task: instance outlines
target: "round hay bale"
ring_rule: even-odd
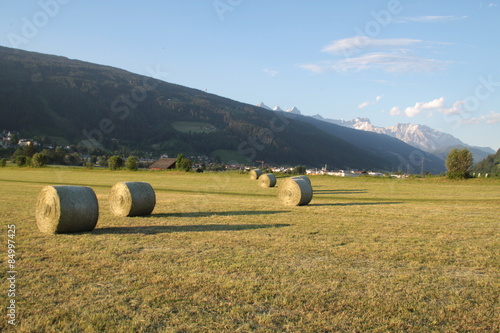
[[[254,169],[249,172],[250,178],[252,180],[256,180],[262,175],[262,171],[259,169]]]
[[[113,215],[122,217],[129,216],[127,217],[150,215],[154,208],[156,203],[156,199],[154,190],[149,183],[143,182],[121,182],[115,184],[111,189],[109,197],[109,201],[110,209]]]
[[[310,185],[311,185],[311,181],[309,177],[308,179],[308,177],[304,175],[299,175],[301,176],[295,176],[291,178],[293,178],[306,180],[309,184]]]
[[[306,205],[312,200],[313,192],[311,185],[304,179],[299,179],[294,177],[285,179],[278,188],[278,199],[286,206],[301,206]]]
[[[261,175],[258,179],[258,182],[259,186],[265,188],[274,187],[276,184],[276,178],[274,174],[270,173],[266,174]]]
[[[92,231],[97,224],[99,212],[97,198],[94,192],[90,187],[76,186],[64,186],[44,186],[38,196],[36,206],[35,215],[38,228],[43,233],[51,234],[70,233]]]

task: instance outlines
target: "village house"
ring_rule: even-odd
[[[176,158],[161,158],[152,164],[149,168],[152,170],[160,170],[175,169],[176,167]]]

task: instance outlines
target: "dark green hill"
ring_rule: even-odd
[[[135,149],[162,154],[193,154],[238,156],[249,163],[260,160],[267,163],[315,166],[327,164],[332,168],[348,168],[390,170],[395,168],[395,160],[387,154],[367,149],[335,136],[335,134],[299,120],[286,118],[277,113],[201,91],[131,73],[120,69],[65,58],[0,47],[0,129],[17,130],[23,137],[44,136],[91,148],[96,147],[107,149]]]

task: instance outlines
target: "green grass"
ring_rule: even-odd
[[[172,125],[175,130],[185,133],[211,133],[216,131],[217,129],[212,124],[205,122],[190,122],[176,121],[172,123]]]
[[[134,172],[62,168],[26,169],[8,167],[0,169],[0,217],[3,225],[0,279],[6,280],[7,225],[16,224],[17,262],[16,299],[18,307],[17,332],[491,332],[498,331],[499,250],[500,181],[475,179],[454,182],[443,179],[396,179],[311,177],[315,195],[309,206],[285,208],[276,199],[277,188],[262,189],[246,175],[222,173]],[[47,184],[89,185],[94,189],[99,199],[100,217],[96,230],[88,233],[49,236],[39,233],[34,218],[34,206],[39,190]],[[111,186],[118,181],[147,181],[156,189],[157,205],[151,217],[115,218],[109,212],[107,198]],[[8,285],[3,282],[0,303],[5,312]],[[3,317],[0,330],[11,329]]]
[[[247,158],[241,154],[237,151],[229,150],[218,149],[218,150],[213,151],[211,155],[215,157],[217,156],[220,157],[221,161],[224,162],[230,162],[235,163],[233,162],[243,163],[243,164],[248,162]]]

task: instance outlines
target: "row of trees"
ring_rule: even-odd
[[[478,172],[491,173],[491,177],[500,174],[500,148],[495,155],[488,156],[487,158],[479,163],[472,170],[473,160],[472,153],[466,147],[462,149],[452,149],[447,156],[446,160],[447,176],[451,179],[464,179],[470,177],[471,171]],[[49,160],[53,160],[55,155],[60,154],[59,158],[64,158],[68,164],[77,163],[82,166],[80,155],[76,153],[63,155],[61,151],[51,151],[52,155],[41,153],[32,153],[30,146],[27,146],[23,149],[18,149],[12,158],[19,167],[28,166],[37,168],[45,166]],[[139,166],[139,162],[137,156],[130,156],[125,160],[121,157],[117,155],[106,158],[102,155],[98,161],[86,161],[82,164],[88,168],[92,168],[95,162],[99,162],[100,166],[106,166],[111,170],[118,170],[124,168],[128,170],[138,170]],[[176,161],[176,169],[188,172],[192,169],[193,162],[182,154],[178,154]],[[291,172],[295,174],[305,174],[305,166],[298,166]],[[0,159],[0,167],[6,166],[6,158]]]

